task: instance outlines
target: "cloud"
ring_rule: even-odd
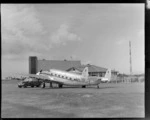
[[[43,28],[39,21],[37,16],[36,11],[33,6],[30,6],[18,4],[15,5],[11,4],[2,4],[2,26],[6,29],[14,33],[22,31],[22,32],[26,32],[27,34],[31,34],[44,33],[43,30]]]
[[[46,32],[43,27],[38,17],[38,14],[36,10],[32,5],[18,4],[2,4],[1,7],[2,33],[2,55],[5,56],[5,54],[7,58],[13,58],[13,54],[15,57],[26,54],[32,52],[30,53],[34,52],[37,53],[42,50],[46,50],[47,47],[45,46],[49,46],[46,43],[41,45],[40,42],[41,42],[40,37],[44,35]]]
[[[63,24],[59,26],[61,27],[57,28],[59,29],[57,30],[53,33],[52,34],[50,37],[51,42],[54,44],[61,45],[66,45],[67,42],[74,41],[81,41],[81,38],[77,35],[75,33],[71,33],[69,30],[69,26],[67,24]]]

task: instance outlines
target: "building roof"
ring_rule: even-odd
[[[86,65],[82,65],[75,67],[70,68],[66,71],[69,71],[73,69],[75,69],[81,72],[83,71],[85,67],[88,67],[89,72],[106,72],[107,70],[107,68],[105,68],[93,65],[88,64]],[[112,72],[118,72],[113,70],[112,70]]]
[[[65,71],[70,68],[72,67],[81,66],[81,62],[79,61],[75,61],[61,60],[38,60],[38,71],[42,70],[40,69],[44,70],[49,71],[49,69],[56,69],[65,70]]]

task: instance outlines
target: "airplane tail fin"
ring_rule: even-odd
[[[111,77],[111,69],[108,69],[106,72],[105,76],[103,77],[108,78],[108,81],[110,81]]]
[[[85,67],[82,73],[82,76],[86,78],[89,76],[88,71],[88,67]]]
[[[35,74],[38,75],[41,73],[39,72],[37,73]]]

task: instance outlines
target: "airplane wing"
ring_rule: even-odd
[[[26,77],[27,79],[27,77],[40,79],[48,79],[49,81],[49,77],[47,76],[40,75],[32,74],[20,74],[21,77]]]

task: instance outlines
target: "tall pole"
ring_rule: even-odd
[[[129,49],[130,61],[130,75],[132,75],[132,64],[131,51],[131,41],[129,41]]]
[[[129,45],[130,53],[129,51],[130,57],[130,77],[132,74],[132,64],[131,51],[131,41],[129,41]],[[130,82],[132,82],[132,78],[131,76]]]

